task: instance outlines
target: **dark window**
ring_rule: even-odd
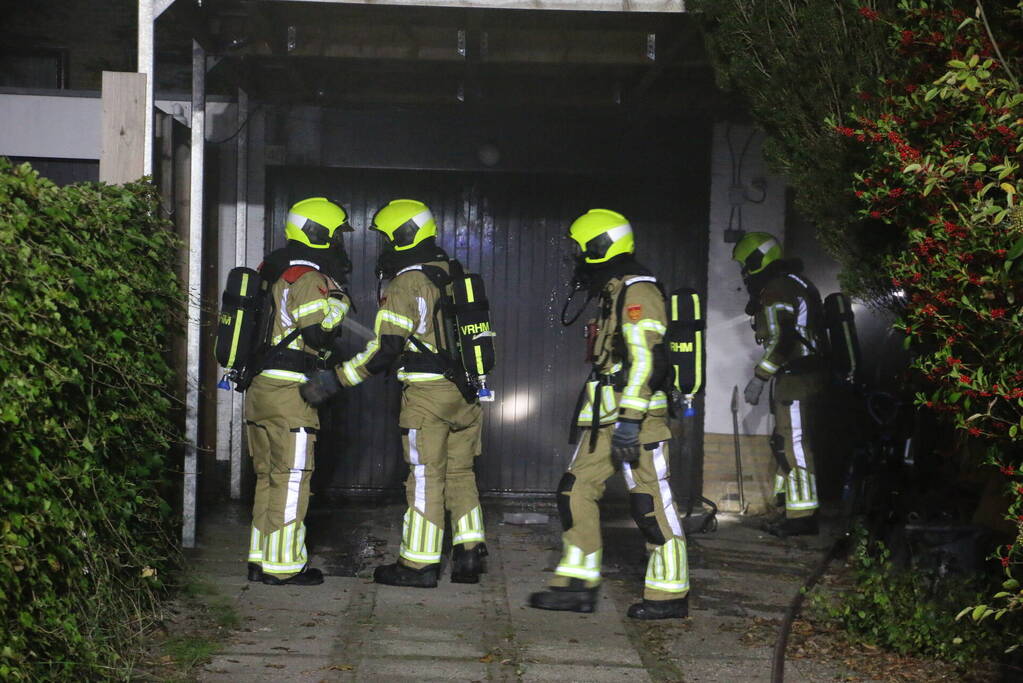
[[[11,87],[59,89],[67,88],[67,56],[65,51],[56,49],[25,49],[14,51],[0,51],[0,87]]]
[[[61,186],[73,183],[84,182],[96,182],[99,178],[99,164],[98,160],[78,159],[50,159],[44,158],[10,157],[11,161],[16,164],[27,162],[42,176]]]

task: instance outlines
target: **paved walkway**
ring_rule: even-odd
[[[273,587],[244,580],[248,512],[238,505],[208,512],[193,561],[197,571],[234,600],[244,623],[200,676],[206,681],[769,681],[774,626],[766,622],[769,635],[746,645],[750,625],[780,618],[789,600],[822,554],[828,539],[777,541],[734,518],[723,518],[716,533],[690,535],[690,559],[693,588],[690,619],[645,623],[625,618],[625,610],[641,591],[643,542],[627,513],[608,513],[605,520],[605,580],[597,612],[590,615],[541,611],[524,607],[529,592],[542,588],[557,559],[560,542],[556,511],[540,507],[539,514],[550,515],[547,523],[524,525],[504,522],[515,519],[516,509],[504,502],[484,503],[489,546],[488,571],[479,585],[451,584],[446,571],[436,590],[381,587],[369,580],[374,565],[394,560],[403,508],[398,505],[353,505],[311,512],[308,521],[314,564],[329,574],[320,587]],[[842,673],[820,664],[789,662],[786,681],[833,680]]]

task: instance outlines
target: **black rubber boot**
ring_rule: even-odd
[[[250,561],[247,565],[247,579],[251,582],[260,582],[263,577],[263,573],[261,565]]]
[[[819,534],[819,526],[817,513],[810,516],[795,518],[785,518],[776,523],[767,525],[764,530],[773,535],[781,538],[785,538],[790,536],[809,535],[815,535]]]
[[[595,612],[598,587],[587,588],[582,580],[571,578],[569,587],[552,587],[548,590],[531,594],[529,600],[529,605],[534,608],[550,610],[569,611],[584,613],[590,613]]]
[[[286,579],[280,579],[264,571],[261,579],[264,584],[271,585],[313,586],[322,584],[324,580],[323,575],[321,570],[306,566],[298,573]]]
[[[387,585],[423,588],[433,588],[437,586],[440,563],[432,564],[420,569],[415,569],[397,562],[391,564],[378,566],[374,572],[374,582]]]
[[[659,601],[644,600],[631,606],[626,613],[631,618],[643,620],[650,620],[688,617],[689,612],[688,605],[688,596],[680,599]]]
[[[451,570],[451,582],[456,583],[478,583],[480,574],[485,573],[483,558],[487,556],[488,552],[485,544],[481,543],[467,551],[463,543],[453,546]]]

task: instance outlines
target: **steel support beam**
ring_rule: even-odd
[[[314,2],[336,4],[348,4],[451,7],[470,9],[521,9],[534,10],[640,12],[679,13],[686,11],[686,0],[296,0],[303,2]],[[263,2],[283,2],[291,0],[259,0]]]
[[[146,75],[145,121],[144,140],[144,158],[143,165],[144,175],[151,176],[153,163],[153,117],[155,58],[154,46],[155,24],[156,19],[173,4],[174,0],[138,0],[137,72]]]
[[[192,86],[188,255],[186,351],[185,444],[182,545],[187,548],[194,547],[196,529],[199,422],[201,326],[201,287],[203,252],[203,220],[204,216],[203,185],[204,174],[206,51],[197,41],[193,40]]]
[[[235,245],[234,262],[235,266],[244,266],[246,262],[247,239],[248,187],[248,118],[250,114],[248,93],[239,88],[237,114],[239,130],[236,140],[237,154]],[[241,499],[243,419],[243,394],[232,390],[231,397],[230,441],[230,497],[234,500]]]

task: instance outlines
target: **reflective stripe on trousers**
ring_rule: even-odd
[[[599,581],[601,564],[602,550],[599,549],[589,554],[584,553],[582,549],[566,543],[561,561],[555,571],[555,575],[586,580],[590,582]]]
[[[689,584],[686,541],[682,535],[670,539],[662,545],[656,547],[651,551],[645,577],[645,585],[647,589],[672,593],[683,593],[689,591]]]
[[[485,541],[481,506],[477,506],[471,510],[455,522],[454,529],[454,536],[452,540],[452,544],[458,544],[482,542]]]
[[[403,558],[412,562],[431,564],[439,562],[441,557],[441,548],[443,536],[443,529],[427,520],[417,509],[409,508],[405,514],[403,522],[403,531],[399,554]]]
[[[262,536],[262,568],[264,573],[292,575],[302,570],[308,560],[305,542],[305,525],[301,522],[288,524],[283,528]]]

